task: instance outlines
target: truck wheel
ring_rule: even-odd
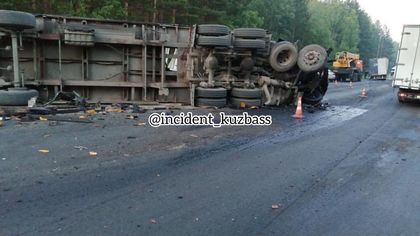
[[[264,40],[256,39],[244,39],[236,38],[234,41],[234,46],[235,48],[248,49],[264,49],[265,47],[266,42]]]
[[[299,52],[299,56],[297,62],[300,69],[305,72],[312,72],[319,71],[324,65],[327,58],[327,54],[326,50],[322,47],[318,45],[314,44],[305,47]]]
[[[256,53],[258,56],[269,57],[272,47],[275,45],[275,41],[273,44],[270,40],[271,39],[266,37],[265,39],[266,45],[264,49],[260,49],[256,50]]]
[[[265,29],[257,28],[239,28],[233,30],[233,33],[236,38],[252,39],[256,39],[265,38],[266,34],[266,30]]]
[[[298,59],[298,53],[297,49],[294,44],[285,41],[285,42],[276,43],[273,47],[270,54],[269,61],[270,64],[275,71],[280,72],[284,72],[289,70],[294,66],[295,66]]]
[[[5,29],[20,31],[26,29],[31,29],[35,28],[36,25],[36,21],[34,15],[24,12],[5,10],[0,10],[0,27],[3,28],[7,28]]]
[[[315,105],[320,103],[327,92],[329,83],[328,82],[328,71],[329,70],[325,69],[320,81],[318,85],[315,89],[304,91],[304,93],[302,99],[303,103],[311,105]]]
[[[214,47],[230,47],[231,45],[231,37],[229,36],[205,36],[201,35],[198,37],[197,44],[197,45],[201,46]]]
[[[226,98],[227,94],[227,90],[224,88],[207,88],[197,87],[195,93],[196,97],[205,98]]]
[[[260,99],[253,99],[241,98],[231,97],[230,100],[231,105],[236,108],[240,108],[242,103],[244,104],[246,108],[255,107],[260,107],[262,103],[262,100]]]
[[[214,36],[221,36],[228,35],[230,32],[230,28],[224,25],[210,24],[201,24],[203,25],[198,25],[198,33],[199,35]]]
[[[321,93],[318,89],[315,89],[315,90],[309,93],[307,93],[305,92],[302,98],[302,102],[306,104],[313,105],[319,104],[322,100],[323,99],[323,95]]]
[[[27,106],[28,104],[28,100],[32,98],[33,97],[38,97],[39,95],[38,91],[34,90],[29,90],[25,88],[10,88],[7,90],[0,90],[0,105],[7,106]]]
[[[201,107],[216,107],[220,108],[221,107],[225,107],[227,103],[227,102],[226,98],[197,98],[195,101],[195,105]]]
[[[243,88],[233,88],[231,92],[231,96],[233,97],[240,98],[252,98],[261,99],[262,95],[262,90],[257,88],[253,89]]]

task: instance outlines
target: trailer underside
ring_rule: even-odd
[[[33,15],[26,13],[0,10],[5,22],[0,22],[0,75],[0,86],[9,90],[0,90],[0,98],[23,93],[22,88],[32,88],[38,91],[40,100],[47,101],[62,91],[74,92],[92,103],[156,103],[167,102],[193,105],[197,102],[204,105],[225,106],[229,101],[234,104],[244,102],[260,106],[263,102],[267,105],[276,105],[289,103],[300,94],[307,103],[319,103],[327,90],[328,84],[324,63],[329,55],[325,49],[317,45],[309,45],[299,52],[296,45],[288,42],[276,42],[271,40],[271,34],[265,30],[256,28],[244,28],[231,31],[228,27],[220,25],[198,25],[188,26],[91,19],[49,15]],[[231,89],[236,97],[229,98]],[[31,98],[29,94],[21,100]],[[197,88],[201,88],[201,92],[197,94]],[[220,89],[225,90],[218,95]]]

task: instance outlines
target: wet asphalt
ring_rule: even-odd
[[[274,124],[269,127],[167,127],[153,128],[146,124],[149,113],[140,114],[136,120],[126,119],[126,114],[93,115],[93,123],[37,122],[6,121],[0,131],[0,235],[243,235],[420,235],[420,104],[399,104],[389,81],[363,81],[348,89],[348,83],[331,84],[325,100],[329,105],[326,109],[304,109],[305,118],[300,122],[291,118],[294,107],[272,109],[250,110],[250,114],[272,115]],[[197,109],[194,114],[216,113],[223,111],[232,114],[239,114],[243,111],[231,110]],[[367,98],[358,97],[362,88],[367,89]],[[38,150],[49,150],[45,154]]]

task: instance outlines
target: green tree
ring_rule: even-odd
[[[395,61],[397,45],[390,36],[388,29],[379,22],[373,22],[369,16],[360,6],[356,0],[238,0],[234,1],[228,0],[1,0],[0,9],[6,9],[42,13],[87,17],[136,20],[146,22],[172,23],[183,24],[218,23],[227,25],[232,28],[243,27],[261,27],[271,31],[274,40],[288,40],[292,42],[298,41],[300,47],[314,43],[319,44],[327,48],[331,47],[335,51],[349,51],[360,54],[363,60],[368,64],[368,59],[378,57],[389,57],[392,66]]]
[[[254,11],[259,16],[263,19],[263,23],[261,26],[273,33],[273,38],[277,40],[278,39],[282,39],[293,40],[294,36],[293,31],[290,27],[292,20],[294,17],[294,11],[293,0],[252,0],[248,6],[250,10]]]
[[[323,1],[311,0],[309,3],[310,21],[309,19],[310,39],[309,43],[317,43],[325,47],[330,47],[334,49],[334,52],[343,51],[350,51],[356,53],[358,52],[359,39],[359,25],[356,11],[352,9],[339,0],[333,0]]]
[[[104,0],[106,1],[102,1],[102,5],[99,5],[93,9],[93,11],[89,14],[93,17],[103,19],[112,18],[116,18],[120,19],[125,17],[126,16],[124,6],[123,6],[121,1],[117,0]]]

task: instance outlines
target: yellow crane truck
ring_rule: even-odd
[[[337,80],[342,81],[360,81],[363,73],[363,62],[364,61],[360,60],[360,55],[349,52],[338,52],[335,57],[335,59],[333,62],[333,71],[335,75]]]

